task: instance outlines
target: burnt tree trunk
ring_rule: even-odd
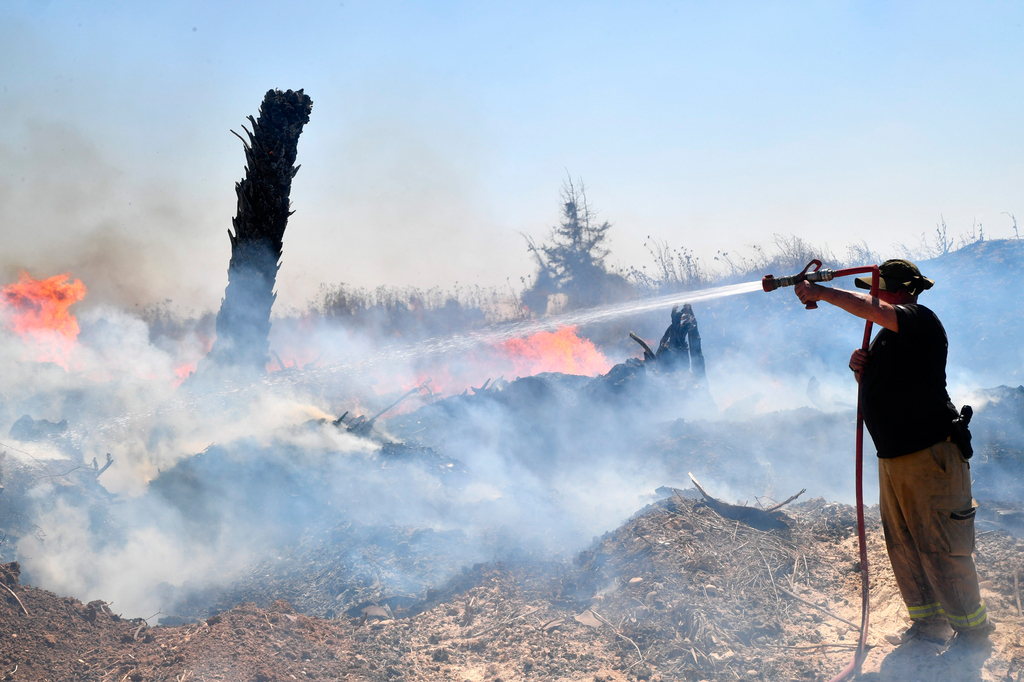
[[[233,220],[234,234],[229,230],[232,252],[228,272],[228,283],[216,323],[216,339],[207,360],[215,365],[264,372],[269,350],[270,313],[276,297],[274,289],[281,259],[283,237],[291,211],[289,197],[292,180],[299,168],[295,163],[298,139],[313,107],[311,99],[301,89],[296,92],[273,90],[267,92],[260,108],[258,119],[248,118],[252,126],[247,142],[243,141],[247,163],[244,178],[236,184],[237,214]]]

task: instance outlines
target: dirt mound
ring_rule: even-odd
[[[297,614],[289,603],[279,599],[263,609],[250,602],[188,625],[149,628],[143,620],[122,620],[101,600],[86,604],[18,583],[18,564],[0,565],[0,667],[0,680],[238,680],[263,682],[298,679],[509,681],[514,680],[824,680],[843,667],[852,655],[859,618],[859,578],[852,508],[818,499],[788,509],[790,530],[762,532],[725,519],[697,501],[672,498],[649,506],[569,563],[535,562],[481,565],[432,597],[417,614],[402,619],[387,602],[328,620]],[[1024,673],[1024,651],[1015,577],[1024,566],[1024,546],[1003,530],[979,534],[977,558],[984,596],[997,627],[993,650],[966,657],[923,642],[895,648],[884,638],[908,624],[887,560],[876,513],[870,513],[870,538],[872,627],[863,678],[872,680],[963,679],[990,681],[1016,679]]]
[[[148,628],[144,620],[123,620],[102,600],[86,604],[18,583],[19,566],[15,563],[0,566],[0,578],[7,598],[0,603],[0,680],[173,680],[230,679],[262,682],[311,678],[345,678],[365,672],[369,680],[377,666],[351,652],[356,628],[347,621],[327,621],[296,614],[289,604],[281,600],[265,611],[246,603],[207,620],[185,626]]]
[[[656,670],[663,679],[828,679],[850,659],[858,637],[860,614],[860,580],[854,511],[850,506],[826,503],[821,498],[790,508],[791,531],[765,533],[719,517],[706,507],[676,497],[652,506],[580,557],[580,566],[598,588],[588,612],[620,638],[621,669],[633,671],[639,678]],[[884,679],[918,679],[916,668],[933,666],[939,680],[984,673],[979,679],[999,679],[1011,666],[1024,667],[1019,638],[1021,620],[1013,601],[1014,573],[1024,562],[1013,537],[1002,531],[984,534],[979,542],[978,563],[993,620],[1002,622],[995,640],[1002,656],[965,661],[940,658],[934,649],[914,652],[916,645],[901,648],[895,670],[890,659],[894,647],[883,638],[909,625],[885,552],[877,508],[868,510],[872,617],[868,643],[872,648],[863,670]]]

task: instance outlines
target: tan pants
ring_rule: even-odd
[[[921,451],[892,459],[879,459],[880,509],[887,548],[897,583],[912,619],[924,619],[944,614],[954,629],[964,630],[985,626],[987,617],[986,608],[980,596],[977,573],[971,554],[974,548],[974,516],[969,467],[955,444],[943,441]]]

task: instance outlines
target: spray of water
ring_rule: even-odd
[[[543,331],[552,331],[565,326],[580,326],[606,322],[684,303],[694,303],[759,291],[763,288],[759,280],[594,307],[522,322],[498,324],[472,332],[428,339],[417,343],[392,344],[356,361],[323,365],[298,372],[279,372],[248,384],[237,384],[227,378],[219,389],[200,393],[180,392],[174,399],[93,424],[89,430],[95,435],[114,438],[118,432],[125,432],[140,420],[157,420],[175,412],[204,413],[227,401],[245,401],[268,389],[296,386],[301,388],[322,385],[364,372],[382,364],[408,361],[466,351],[477,347],[493,345]],[[68,434],[79,441],[87,436],[82,429],[72,427]]]
[[[464,351],[476,347],[496,344],[542,331],[550,331],[566,326],[580,326],[606,322],[624,317],[670,307],[675,304],[700,302],[762,290],[762,283],[756,281],[697,290],[683,294],[675,293],[657,297],[595,307],[521,322],[495,325],[478,331],[430,339],[414,344],[386,346],[377,353],[354,363],[332,364],[303,373],[304,380],[315,380],[323,376],[361,369],[384,362],[415,359]],[[275,377],[267,381],[289,380],[294,381],[294,377]]]

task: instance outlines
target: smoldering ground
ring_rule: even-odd
[[[331,372],[277,372],[260,383],[175,387],[175,363],[197,343],[195,331],[161,337],[137,314],[102,305],[81,316],[82,332],[69,370],[33,361],[20,338],[4,333],[3,418],[7,425],[27,413],[36,419],[68,420],[67,432],[33,442],[6,442],[5,476],[28,483],[4,490],[8,503],[19,488],[18,518],[7,520],[9,539],[0,552],[23,563],[32,583],[85,599],[110,599],[128,616],[167,611],[201,587],[228,586],[240,570],[332,527],[433,529],[448,538],[442,546],[415,543],[410,552],[432,558],[430,575],[400,568],[381,589],[416,594],[477,561],[521,555],[565,558],[642,506],[659,486],[687,487],[686,471],[693,471],[720,498],[731,500],[781,499],[806,486],[811,494],[850,502],[855,386],[844,366],[863,329],[856,321],[826,307],[808,313],[785,291],[695,304],[708,365],[707,390],[689,390],[655,377],[636,390],[614,391],[593,378],[545,374],[442,399],[419,395],[402,412],[379,422],[376,440],[359,437],[332,423],[347,405],[366,415],[387,404],[403,386],[380,387],[391,376],[415,378],[442,367],[479,387],[502,370],[465,353],[420,361],[412,353],[374,365],[339,370],[356,359],[380,353],[379,339],[319,320],[307,335]],[[992,280],[990,263],[1020,258],[1017,243],[991,244],[922,267],[939,281],[928,302],[945,320],[951,343],[950,373],[955,402],[980,399],[974,468],[979,488],[1005,498],[1021,494],[1008,485],[1024,440],[1014,391],[983,391],[997,375],[1013,379],[1016,366],[1014,300],[1020,287],[1008,274]],[[668,317],[662,312],[619,321],[655,341]],[[87,464],[108,454],[116,463],[97,480]],[[609,347],[610,361],[622,361],[627,351]],[[356,549],[352,565],[370,565]],[[868,456],[869,500],[873,478]]]

